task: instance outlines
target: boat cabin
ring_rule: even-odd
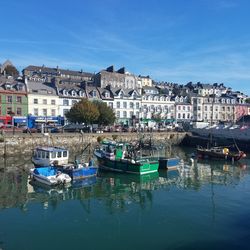
[[[115,160],[119,159],[123,159],[128,157],[128,152],[130,149],[130,144],[128,143],[122,143],[110,141],[103,141],[101,147],[101,151],[104,157]]]
[[[69,152],[65,148],[55,147],[38,147],[34,149],[32,160],[34,164],[40,166],[59,165],[68,164]]]

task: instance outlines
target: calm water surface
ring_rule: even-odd
[[[188,163],[189,156],[186,150],[178,149],[173,151],[185,160],[185,165],[178,171],[160,172],[156,174],[143,176],[125,175],[103,172],[96,178],[64,188],[49,189],[29,183],[27,171],[13,165],[6,169],[1,168],[0,177],[0,249],[142,249],[250,249],[249,243],[250,235],[250,181],[249,160],[245,160],[238,164],[226,164],[222,162],[197,162],[192,166]],[[22,162],[17,159],[18,165]]]

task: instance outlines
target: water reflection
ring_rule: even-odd
[[[0,172],[0,208],[18,207],[25,211],[29,203],[41,203],[46,210],[51,205],[55,210],[60,202],[67,200],[77,200],[81,202],[93,199],[100,199],[111,214],[117,211],[123,211],[131,204],[138,204],[142,209],[148,206],[151,206],[154,200],[154,192],[159,189],[167,189],[174,188],[198,190],[205,185],[237,185],[245,175],[249,175],[249,169],[243,164],[233,165],[209,161],[211,162],[194,162],[194,164],[184,163],[180,165],[177,169],[170,171],[160,171],[156,173],[141,176],[135,175],[119,174],[108,172],[100,172],[98,177],[96,177],[71,184],[71,186],[65,187],[50,188],[46,186],[38,185],[30,182],[26,171],[15,171],[8,169]],[[185,155],[185,159],[189,158]]]

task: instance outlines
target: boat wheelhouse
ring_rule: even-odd
[[[39,166],[40,167],[44,166],[57,165],[61,165],[68,164],[69,153],[67,149],[59,147],[49,147],[43,146],[45,147],[36,147],[34,150],[32,158],[32,162],[33,162],[35,166]]]

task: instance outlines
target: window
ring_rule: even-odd
[[[56,103],[56,102],[53,98],[51,101],[51,105],[55,105]]]
[[[139,102],[136,102],[136,109],[139,109]]]
[[[60,158],[62,157],[62,152],[60,151],[57,152],[57,157]]]
[[[7,114],[13,113],[12,112],[12,107],[7,107]]]
[[[105,98],[109,98],[110,97],[108,92],[105,92]]]
[[[22,103],[22,97],[20,96],[16,96],[16,102],[18,103]]]
[[[17,115],[21,115],[22,113],[22,109],[19,107],[17,107],[16,112]]]
[[[51,114],[52,116],[56,116],[56,110],[55,109],[51,109]]]
[[[185,119],[185,113],[183,113],[182,118]]]
[[[38,109],[36,107],[34,110],[34,115],[37,116],[38,116]]]
[[[123,111],[123,117],[126,118],[127,118],[127,112],[125,111]]]
[[[66,106],[70,105],[69,104],[69,100],[65,99],[63,101],[63,105]]]
[[[94,89],[92,92],[92,97],[96,97],[96,91]]]
[[[207,106],[204,106],[204,110],[207,111]]]
[[[120,108],[120,102],[117,102],[117,108]]]
[[[8,103],[12,103],[12,96],[7,96],[7,101]]]
[[[126,110],[127,106],[127,102],[123,102],[123,108],[125,108]]]
[[[113,104],[114,103],[110,102],[108,104],[109,107],[113,108]]]
[[[134,107],[134,103],[132,102],[130,102],[130,108],[133,108]]]
[[[186,107],[184,105],[183,108],[184,112],[186,109]]]
[[[38,99],[33,99],[33,103],[36,104],[38,104]]]
[[[178,114],[178,119],[182,118],[181,117],[181,114],[179,112]]]
[[[178,110],[181,110],[181,106],[178,106]]]
[[[43,104],[46,105],[47,103],[47,99],[43,99]]]
[[[117,118],[120,118],[120,111],[117,111],[116,114]]]
[[[63,151],[63,157],[67,157],[67,151]]]
[[[47,109],[43,109],[43,116],[47,116]]]
[[[132,110],[131,112],[130,110],[130,118],[132,118],[133,114]]]

